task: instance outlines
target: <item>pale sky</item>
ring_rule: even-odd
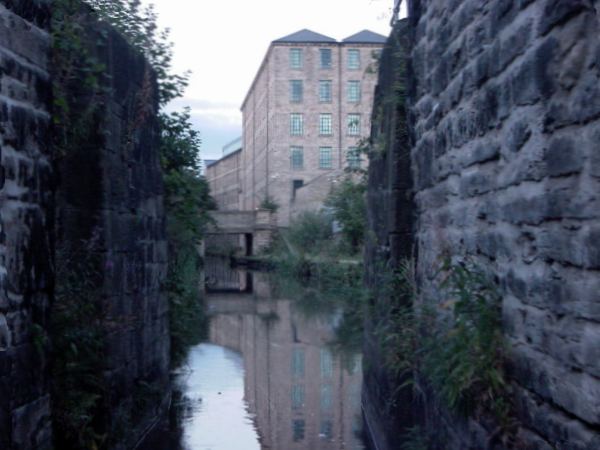
[[[202,158],[215,160],[221,156],[222,146],[241,135],[241,116],[240,107],[271,41],[305,28],[340,40],[364,29],[368,29],[387,36],[390,30],[389,24],[394,0],[147,0],[143,0],[147,3],[154,3],[159,16],[159,25],[171,28],[171,38],[174,43],[174,66],[176,71],[181,72],[190,69],[192,73],[189,86],[183,99],[178,100],[171,106],[177,109],[188,104],[192,109],[194,127],[200,131],[202,138]]]

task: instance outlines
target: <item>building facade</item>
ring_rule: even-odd
[[[356,152],[359,142],[370,134],[370,119],[377,72],[377,57],[385,42],[385,37],[366,30],[340,41],[305,29],[272,42],[241,108],[243,115],[242,187],[242,209],[249,210],[260,208],[267,198],[278,205],[278,226],[287,226],[295,211],[314,208],[326,198],[333,182],[343,174],[346,167],[365,165]],[[305,192],[311,184],[310,195],[299,195],[300,191]]]
[[[378,56],[386,40],[384,36],[365,30],[338,42],[334,39],[308,30],[303,30],[272,42],[241,107],[243,118],[243,135],[240,141],[226,145],[221,159],[207,163],[206,176],[219,210],[256,210],[275,203],[278,207],[277,220],[279,226],[287,226],[294,215],[301,211],[319,209],[335,181],[343,175],[348,167],[365,167],[368,162],[361,159],[356,149],[370,133],[370,122],[377,72]]]
[[[205,160],[205,175],[210,187],[211,194],[215,201],[219,210],[228,211],[241,210],[241,182],[240,178],[241,158],[241,137],[224,146],[222,159],[216,160]]]

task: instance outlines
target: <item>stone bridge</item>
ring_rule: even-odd
[[[270,243],[274,232],[277,228],[276,214],[269,210],[260,209],[252,211],[212,211],[211,215],[214,221],[214,225],[210,227],[206,234],[205,241],[205,248],[208,253],[230,254],[235,253],[250,256]]]

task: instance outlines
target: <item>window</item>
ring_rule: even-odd
[[[319,83],[319,101],[323,103],[327,103],[331,102],[332,98],[332,81],[330,80],[320,80]]]
[[[293,385],[292,388],[291,395],[292,409],[297,410],[303,408],[305,401],[305,391],[303,385]]]
[[[290,116],[290,135],[295,136],[299,136],[303,135],[303,115],[300,113],[291,113]]]
[[[347,152],[347,163],[349,168],[355,169],[360,168],[361,161],[360,154],[357,147],[350,147]]]
[[[290,91],[289,89],[290,102],[297,103],[302,102],[303,98],[303,80],[290,80]]]
[[[327,113],[325,114],[320,114],[319,117],[319,134],[322,135],[331,135],[332,133],[332,114]]]
[[[359,69],[360,67],[360,51],[357,49],[348,49],[347,54],[347,68],[353,70]]]
[[[304,186],[303,180],[292,180],[292,199],[295,199],[296,193],[297,190],[303,187],[303,184]]]
[[[332,167],[332,148],[330,147],[320,147],[319,150],[319,168],[324,169],[331,169]]]
[[[332,59],[331,56],[331,49],[321,49],[319,50],[320,56],[320,68],[323,69],[327,69],[331,68]]]
[[[299,170],[303,169],[303,148],[301,147],[293,146],[290,150],[290,159],[291,169]]]
[[[302,69],[303,63],[303,56],[302,49],[298,48],[291,48],[289,52],[289,58],[290,68],[293,69]]]
[[[330,419],[326,419],[321,421],[320,428],[320,433],[319,437],[321,438],[329,441],[333,439],[333,423]]]
[[[293,441],[296,442],[303,440],[305,435],[305,421],[303,420],[293,420],[292,424],[293,430]]]
[[[328,384],[323,384],[325,385],[321,385],[320,400],[321,411],[327,411],[331,409],[333,404],[333,392],[332,385]]]
[[[353,80],[349,81],[348,80],[347,89],[347,96],[348,102],[352,102],[355,103],[359,102],[361,97],[360,86],[360,81]]]
[[[333,375],[333,357],[331,351],[327,349],[321,349],[320,354],[320,360],[321,378],[331,378]]]
[[[348,114],[347,119],[347,133],[350,135],[360,135],[360,114]]]

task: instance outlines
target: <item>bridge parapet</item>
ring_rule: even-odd
[[[277,220],[276,213],[269,210],[260,209],[252,211],[212,211],[211,215],[214,221],[214,225],[210,227],[206,234],[206,241],[207,247],[212,249],[219,248],[230,254],[232,248],[242,252],[247,255],[251,255],[255,251],[263,248],[269,245],[274,231],[277,229]]]
[[[276,228],[276,214],[268,210],[256,210],[254,211],[212,211],[211,215],[215,223],[207,232],[207,234],[238,234],[253,233],[258,230],[272,230]]]

